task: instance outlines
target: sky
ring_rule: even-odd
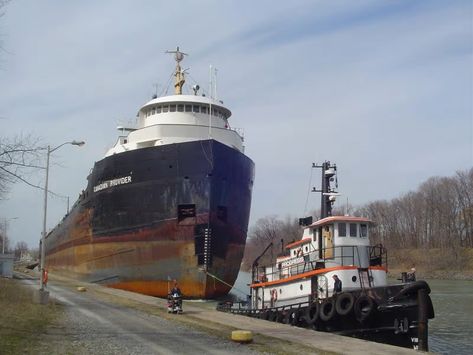
[[[0,137],[33,134],[44,145],[55,146],[75,139],[87,142],[84,147],[64,146],[52,155],[49,186],[57,194],[70,197],[71,205],[86,186],[86,177],[95,163],[117,139],[116,125],[133,121],[139,108],[152,97],[157,83],[159,93],[166,93],[166,85],[174,67],[173,58],[164,52],[178,47],[189,55],[182,64],[190,73],[188,83],[208,87],[209,64],[218,69],[218,96],[232,112],[231,126],[244,129],[246,153],[255,162],[256,172],[250,223],[269,215],[301,217],[319,206],[319,195],[307,191],[312,187],[320,187],[318,171],[311,171],[311,164],[329,160],[337,164],[340,196],[337,207],[347,202],[355,206],[376,200],[391,199],[415,189],[430,176],[449,176],[473,166],[473,8],[472,1],[409,0],[241,1],[119,1],[57,1],[13,0],[4,9],[0,21]],[[31,248],[38,245],[42,228],[43,192],[18,182],[0,204],[0,222],[8,219],[8,235],[13,244],[24,240]],[[67,208],[66,199],[52,196],[48,201],[48,230],[61,219]],[[36,183],[44,185],[44,170],[29,177]]]

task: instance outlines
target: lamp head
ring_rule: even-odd
[[[71,142],[72,145],[76,145],[80,147],[81,146],[85,145],[85,142],[83,141],[77,141],[75,140]]]

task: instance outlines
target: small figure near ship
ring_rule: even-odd
[[[391,285],[387,281],[387,250],[380,244],[370,246],[369,235],[369,228],[373,223],[369,218],[350,216],[332,216],[332,206],[338,193],[331,186],[331,182],[335,180],[337,166],[327,161],[316,167],[322,170],[321,199],[321,219],[315,222],[309,217],[300,219],[300,224],[304,227],[302,239],[284,246],[273,265],[260,266],[258,260],[272,247],[271,243],[253,263],[250,301],[247,305],[240,303],[231,305],[225,304],[218,305],[219,310],[256,317],[270,321],[281,322],[288,324],[395,345],[428,351],[428,319],[434,318],[434,311],[429,294],[431,289],[425,281],[414,281]]]
[[[182,314],[183,311],[182,306],[182,293],[176,281],[175,280],[173,288],[170,291],[168,295],[168,303],[167,305],[168,309],[168,313],[173,313]]]

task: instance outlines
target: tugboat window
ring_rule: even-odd
[[[156,108],[156,112],[157,114],[161,113],[161,106],[157,106]]]
[[[179,112],[183,112],[184,110],[184,105],[177,105],[177,111]]]
[[[153,107],[152,112],[151,114],[154,115],[155,113],[155,107],[154,109]]]
[[[350,223],[350,237],[356,237],[357,235],[357,224],[355,223]]]
[[[164,113],[168,112],[169,108],[169,106],[163,106],[163,113]]]
[[[207,112],[207,107],[203,107],[205,106],[201,107],[201,113],[202,113],[206,114]]]
[[[175,112],[176,110],[176,105],[170,105],[170,112]]]
[[[339,223],[338,226],[338,236],[341,237],[346,237],[346,223]]]
[[[192,110],[192,105],[185,105],[185,112],[191,112]]]
[[[200,111],[200,106],[196,105],[194,105],[193,108],[193,112],[199,113]]]
[[[364,237],[363,238],[367,237],[367,225],[365,224],[360,224],[360,237]]]

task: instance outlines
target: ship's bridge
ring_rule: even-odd
[[[137,123],[135,127],[118,127],[121,133],[114,147],[107,152],[107,156],[131,150],[156,146],[212,139],[244,153],[243,134],[241,130],[230,127],[228,120],[232,112],[224,106],[222,102],[198,93],[199,89],[197,85],[193,87],[194,95],[182,95],[182,88],[185,82],[184,73],[179,64],[186,55],[178,50],[168,52],[175,54],[176,63],[175,76],[175,95],[154,98],[143,105],[137,115]]]

